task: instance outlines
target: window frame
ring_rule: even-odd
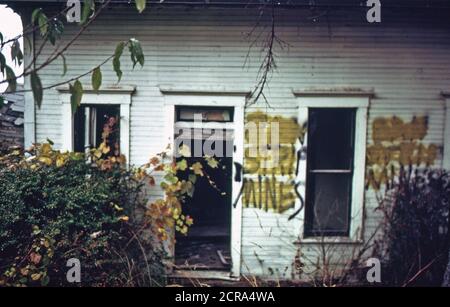
[[[370,102],[370,98],[373,96],[373,92],[344,92],[342,93],[334,91],[329,92],[317,91],[293,91],[298,101],[298,120],[300,124],[306,123],[308,119],[309,108],[351,108],[356,109],[355,116],[354,144],[353,173],[350,201],[350,215],[349,236],[305,236],[305,210],[301,210],[299,215],[300,225],[300,230],[299,243],[359,243],[363,242],[364,218],[365,165],[366,155],[367,131],[367,113]],[[298,191],[304,200],[306,196],[307,161],[304,159],[299,161],[299,171],[297,175],[297,180],[300,184]],[[303,146],[307,149],[307,134]]]
[[[313,154],[310,148],[307,153],[307,165],[305,201],[305,215],[304,236],[309,238],[311,237],[319,237],[320,230],[314,230],[314,213],[307,207],[311,205],[311,199],[315,200],[315,195],[309,195],[308,192],[313,192],[312,190],[316,184],[312,185],[311,180],[313,176],[323,174],[350,175],[350,183],[348,193],[349,202],[346,214],[346,218],[348,221],[348,225],[344,235],[342,231],[328,231],[326,236],[333,237],[346,236],[349,234],[351,217],[350,210],[351,208],[353,189],[351,182],[353,180],[355,151],[355,130],[356,114],[357,108],[308,108],[308,119],[310,116],[312,110],[336,109],[343,110],[341,109],[351,110],[352,122],[350,128],[351,135],[349,136],[351,145],[351,156],[349,159],[350,164],[348,169],[326,168],[327,169],[313,168],[311,165],[310,157],[315,155]],[[311,120],[308,123],[308,132],[310,131]],[[311,134],[308,133],[308,141],[311,141]]]
[[[81,117],[82,116],[84,117],[83,138],[83,150],[78,150],[78,152],[87,152],[93,148],[97,147],[101,144],[94,145],[98,140],[100,144],[102,140],[101,136],[103,131],[104,125],[106,121],[99,122],[97,117],[102,108],[116,108],[117,114],[115,117],[119,119],[116,127],[119,131],[118,139],[120,143],[120,107],[116,105],[112,105],[110,104],[106,105],[96,104],[95,105],[89,104],[82,104],[77,110],[74,115],[73,124],[74,127],[78,124],[74,121],[82,118],[77,119],[77,115]],[[74,151],[77,151],[76,133],[73,130],[73,141]],[[91,127],[92,122],[90,122],[91,116],[95,116],[94,127]],[[84,111],[84,116],[76,113],[81,111]],[[89,144],[89,146],[85,146],[87,145],[86,140]],[[91,131],[93,133],[91,136]]]
[[[105,105],[120,106],[120,152],[126,157],[127,165],[130,163],[130,116],[131,96],[135,91],[135,86],[121,86],[119,87],[105,87],[97,91],[90,88],[84,90],[83,97],[81,104],[84,105]],[[62,125],[63,129],[62,134],[62,150],[73,151],[74,146],[73,142],[74,138],[73,134],[74,128],[73,122],[74,116],[72,113],[70,99],[71,94],[68,87],[58,87],[57,89],[60,93],[60,97],[62,104]]]

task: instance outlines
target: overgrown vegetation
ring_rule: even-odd
[[[447,171],[428,169],[421,170],[410,168],[401,168],[398,178],[392,183],[390,191],[379,207],[385,216],[384,227],[384,235],[377,243],[378,247],[375,251],[375,255],[383,261],[383,271],[382,282],[387,285],[408,286],[437,286],[441,285],[450,246],[449,229],[450,187],[450,175]]]
[[[16,151],[2,158],[0,169],[0,284],[5,285],[46,285],[59,286],[70,285],[66,279],[66,261],[71,258],[78,258],[82,266],[82,275],[81,286],[135,286],[160,285],[164,283],[164,270],[161,260],[161,254],[152,244],[150,240],[138,235],[143,224],[134,212],[139,205],[140,182],[134,179],[131,173],[116,163],[106,170],[95,163],[86,163],[84,155],[75,153],[62,153],[52,150],[50,144],[44,144],[34,148],[32,152],[34,158],[22,159],[21,152]]]
[[[205,165],[197,161],[190,165],[185,157],[190,155],[189,147],[183,146],[178,149],[182,158],[176,163],[168,152],[158,154],[141,167],[126,167],[124,158],[117,149],[117,142],[113,138],[116,121],[110,117],[104,126],[101,143],[98,148],[92,148],[88,154],[54,151],[51,142],[36,145],[26,152],[17,150],[0,157],[0,285],[17,286],[49,285],[56,286],[68,285],[66,277],[66,261],[75,257],[83,266],[82,286],[157,286],[166,284],[166,268],[163,264],[164,253],[161,242],[165,241],[170,250],[173,246],[173,234],[174,230],[186,235],[194,220],[183,214],[181,205],[184,198],[193,196],[195,183],[199,175],[209,178],[205,168],[217,168],[217,160],[207,156]],[[154,175],[161,171],[164,176],[160,183],[165,197],[148,200],[142,189],[144,185],[153,186],[157,183]],[[178,178],[179,171],[187,173],[187,180]]]

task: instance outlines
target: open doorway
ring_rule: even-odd
[[[231,258],[231,223],[232,201],[232,173],[233,157],[229,154],[225,154],[227,148],[233,148],[232,132],[221,128],[221,123],[232,120],[232,116],[220,115],[229,111],[220,109],[215,110],[202,108],[202,110],[193,109],[189,112],[201,112],[203,121],[208,122],[208,116],[205,112],[209,113],[216,128],[209,130],[209,133],[204,130],[194,132],[197,128],[189,128],[189,121],[184,122],[186,129],[191,129],[191,139],[183,139],[183,144],[191,144],[191,157],[187,158],[189,166],[198,161],[202,164],[207,176],[199,177],[195,183],[195,190],[192,198],[187,197],[183,203],[183,213],[194,218],[194,223],[191,227],[187,236],[180,234],[176,234],[175,255],[175,264],[180,268],[202,270],[231,270],[232,265]],[[214,156],[218,164],[218,168],[212,168],[208,166],[203,156],[195,156],[195,148],[204,148],[205,143],[212,134],[218,136],[211,147],[214,151],[216,146],[223,148],[223,156]],[[179,114],[187,114],[182,110],[177,110],[177,123],[184,120]],[[178,174],[181,179],[187,179],[189,172],[185,171]]]

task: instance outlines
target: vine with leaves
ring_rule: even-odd
[[[57,44],[64,33],[65,25],[63,21],[67,7],[49,18],[42,8],[37,8],[32,12],[30,24],[24,28],[23,34],[6,40],[0,31],[0,71],[4,77],[0,84],[8,83],[8,89],[2,94],[25,92],[32,92],[35,103],[39,109],[42,104],[45,90],[68,84],[71,95],[71,103],[73,113],[80,106],[83,93],[83,86],[80,79],[91,74],[91,85],[94,90],[99,90],[102,83],[102,75],[101,68],[112,60],[112,67],[116,74],[119,82],[122,76],[121,64],[120,59],[125,48],[128,47],[133,68],[138,64],[142,67],[145,61],[143,51],[139,40],[133,38],[118,43],[113,53],[107,57],[97,65],[89,70],[74,77],[48,85],[43,84],[39,75],[40,71],[58,59],[62,58],[62,78],[66,75],[68,69],[65,56],[67,51],[96,19],[110,4],[112,0],[107,0],[97,7],[94,0],[84,0],[79,25],[81,29],[66,43]],[[24,64],[24,55],[21,49],[20,42],[21,37],[28,39],[28,35],[36,32],[43,38],[40,47],[36,46],[33,57],[20,74],[16,75],[12,67],[8,65],[6,60],[8,55],[4,51],[6,45],[11,45],[10,59],[18,68]],[[17,80],[22,77],[30,77],[30,89],[17,90]],[[47,58],[38,64],[38,59],[48,42],[55,48]],[[135,4],[139,14],[146,9],[146,0],[134,0]],[[5,98],[0,94],[0,107],[4,104]]]

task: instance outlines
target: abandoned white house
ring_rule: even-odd
[[[103,116],[120,115],[120,150],[131,164],[140,165],[146,162],[150,155],[161,151],[175,139],[175,123],[194,130],[193,113],[203,113],[204,128],[227,130],[221,141],[232,144],[233,155],[222,159],[224,170],[214,176],[229,193],[222,197],[202,187],[196,189],[191,212],[197,220],[188,236],[176,243],[174,256],[230,277],[251,274],[271,278],[297,278],[316,263],[322,244],[331,245],[337,250],[330,263],[338,265],[350,260],[352,251],[365,243],[380,224],[380,215],[376,211],[375,189],[392,175],[390,170],[401,164],[429,165],[439,168],[450,168],[450,7],[446,1],[382,1],[381,22],[369,23],[366,18],[367,7],[363,1],[280,1],[259,19],[260,1],[152,1],[141,15],[128,1],[113,1],[64,54],[69,72],[61,78],[62,58],[42,69],[40,75],[44,87],[71,78],[91,69],[113,52],[118,42],[135,37],[141,42],[145,56],[145,66],[133,69],[130,58],[122,61],[123,76],[119,84],[114,69],[103,69],[103,84],[98,92],[88,88],[90,76],[83,77],[85,90],[79,111],[72,117],[68,87],[62,86],[46,90],[41,108],[36,107],[31,92],[25,94],[25,146],[51,139],[59,149],[82,150],[87,145],[96,145]],[[251,145],[245,131],[248,122],[278,123],[280,152],[278,167],[267,170],[261,167],[262,158],[247,156]],[[281,43],[273,45],[277,67],[270,74],[262,97],[253,105],[251,94],[259,81],[258,72],[267,52],[264,40],[272,26]],[[65,7],[65,1],[25,1],[5,1],[19,13],[26,25],[35,7],[57,11]],[[43,39],[36,33],[25,46],[25,67]],[[62,40],[69,40],[79,29],[78,25],[67,23]],[[40,58],[45,59],[53,50],[44,47]],[[26,77],[25,88],[31,87]]]

